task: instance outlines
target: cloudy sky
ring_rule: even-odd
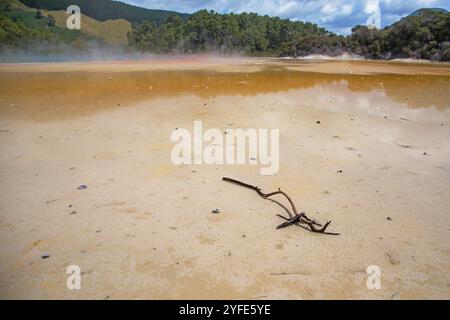
[[[211,9],[221,13],[239,12],[255,12],[263,15],[278,16],[295,20],[309,21],[315,23],[339,34],[349,34],[352,26],[365,23],[376,7],[380,7],[382,28],[392,23],[420,8],[427,7],[437,7],[450,10],[450,0],[119,0],[128,3],[147,8],[172,10],[180,12],[191,13],[203,9]]]

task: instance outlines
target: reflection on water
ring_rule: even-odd
[[[421,108],[434,107],[441,110],[449,107],[450,95],[450,76],[426,75],[417,76],[392,74],[370,75],[350,75],[301,72],[274,67],[268,67],[260,71],[251,73],[239,72],[220,72],[200,70],[190,71],[153,71],[109,73],[83,72],[35,73],[25,73],[3,72],[0,82],[0,109],[2,114],[33,115],[32,118],[60,118],[74,116],[102,109],[113,108],[155,98],[178,97],[185,95],[196,95],[207,99],[225,95],[253,96],[266,93],[280,93],[293,90],[304,90],[320,88],[320,96],[310,97],[319,99],[325,97],[331,98],[337,85],[348,94],[357,93],[372,95],[381,93],[393,101],[411,108]]]

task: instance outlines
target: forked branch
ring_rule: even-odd
[[[234,179],[223,177],[223,181],[231,183],[253,190],[260,196],[264,199],[266,199],[276,203],[286,211],[289,216],[289,218],[276,214],[283,219],[287,221],[277,226],[277,229],[279,229],[294,225],[301,227],[311,232],[320,233],[331,235],[339,235],[339,233],[325,232],[331,222],[330,220],[323,226],[319,223],[313,219],[308,218],[304,212],[299,213],[292,199],[284,192],[280,189],[276,191],[269,193],[263,193],[259,187],[248,184]],[[280,202],[270,198],[271,197],[279,194],[284,196],[288,201],[292,209],[292,211]]]

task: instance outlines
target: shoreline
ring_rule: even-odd
[[[60,60],[31,61],[5,62],[0,61],[0,65],[43,64],[88,63],[119,63],[142,62],[150,62],[155,61],[159,62],[174,61],[180,62],[187,61],[198,61],[214,59],[230,60],[234,59],[245,60],[289,60],[311,62],[369,62],[392,63],[419,64],[435,64],[450,65],[450,61],[438,61],[422,59],[406,58],[380,59],[372,59],[361,57],[352,57],[350,54],[347,59],[345,54],[340,56],[312,55],[294,57],[288,56],[259,56],[231,54],[230,55],[214,54],[185,54],[181,55],[177,54],[172,55],[170,54],[147,54],[143,53],[136,56],[126,54],[122,57],[106,59],[94,59],[78,60],[74,59]]]

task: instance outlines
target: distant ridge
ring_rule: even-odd
[[[410,14],[409,16],[421,16],[428,13],[445,13],[449,12],[445,9],[441,8],[424,8],[417,10]]]
[[[171,14],[175,14],[184,20],[188,18],[190,14],[185,14],[172,11],[147,9],[127,4],[119,1],[105,0],[20,0],[21,2],[29,7],[50,10],[66,10],[69,5],[77,5],[81,8],[81,12],[86,15],[97,20],[102,21],[118,19],[124,19],[130,22],[140,22],[148,20],[152,21],[159,25],[165,21]]]

